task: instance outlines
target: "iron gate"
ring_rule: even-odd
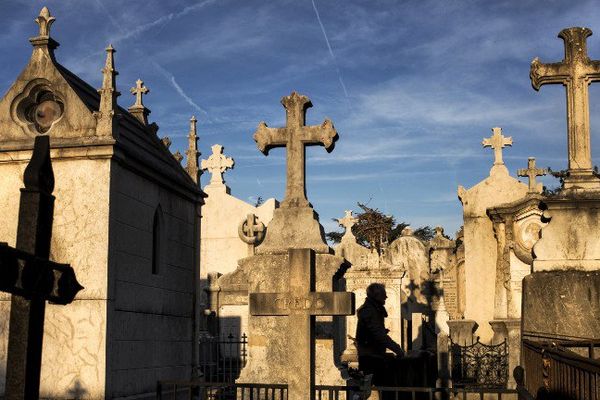
[[[450,348],[452,381],[454,386],[459,387],[502,388],[506,387],[508,380],[508,345],[506,340],[500,344],[494,345],[487,345],[480,342],[478,337],[477,341],[471,345],[462,346],[452,342]]]

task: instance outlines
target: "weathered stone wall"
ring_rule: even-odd
[[[70,263],[74,269],[78,280],[84,287],[72,304],[65,306],[47,305],[46,314],[40,393],[42,397],[72,397],[84,394],[89,398],[104,398],[105,371],[106,363],[105,353],[106,303],[107,296],[106,287],[108,236],[108,201],[109,161],[104,159],[53,159],[53,165],[56,183],[54,194],[56,198],[51,253],[51,260]],[[0,239],[14,245],[16,235],[19,204],[19,189],[23,186],[22,174],[31,152],[0,153],[0,208],[4,220],[0,227]],[[5,293],[0,296],[0,365],[5,366],[10,298]],[[2,367],[0,381],[0,393],[4,392],[4,372]],[[57,155],[57,150],[52,151],[53,158]]]
[[[194,232],[195,208],[194,204],[113,162],[111,189],[110,244],[109,302],[107,340],[109,350],[108,354],[107,391],[110,397],[120,397],[134,394],[153,393],[158,379],[190,379],[193,349],[193,311],[195,276],[195,252],[197,248]],[[161,240],[160,247],[161,254],[157,274],[152,273],[153,224],[155,212],[159,206],[162,212],[160,219]]]

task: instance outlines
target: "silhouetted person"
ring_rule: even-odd
[[[367,287],[367,297],[364,303],[357,311],[358,321],[356,335],[356,343],[359,359],[359,369],[365,374],[373,374],[373,384],[380,386],[392,386],[395,382],[394,377],[397,373],[395,359],[391,354],[386,354],[386,349],[390,349],[399,357],[403,356],[404,352],[400,345],[393,340],[388,334],[389,330],[385,328],[384,320],[388,316],[384,307],[387,297],[385,286],[379,283],[373,283]]]

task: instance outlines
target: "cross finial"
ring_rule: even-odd
[[[353,235],[351,230],[354,225],[358,222],[358,218],[357,218],[353,216],[353,212],[350,210],[345,210],[345,216],[342,218],[338,220],[338,223],[345,228],[345,232],[343,238],[349,237],[353,237]]]
[[[50,38],[50,26],[54,23],[55,19],[50,13],[48,8],[45,5],[41,10],[39,16],[35,18],[35,22],[39,25],[39,37],[43,37]]]
[[[531,62],[530,76],[533,88],[538,91],[543,84],[561,84],[566,87],[567,99],[568,162],[568,174],[564,182],[564,188],[569,189],[574,187],[596,189],[600,188],[600,180],[594,176],[592,166],[590,144],[589,99],[589,85],[595,81],[600,81],[600,60],[590,60],[587,54],[587,37],[593,34],[589,28],[574,27],[562,30],[558,35],[564,42],[564,59],[557,63],[541,63],[537,57]]]
[[[234,167],[234,160],[230,157],[223,156],[223,146],[219,144],[216,144],[211,147],[213,153],[206,159],[201,161],[201,170],[208,170],[211,174],[210,186],[221,186],[225,184],[222,176],[225,171]]]
[[[136,82],[136,86],[131,88],[130,91],[136,98],[135,103],[131,106],[129,108],[130,113],[132,114],[145,125],[149,124],[148,123],[147,117],[150,112],[143,104],[143,96],[151,91],[145,86],[144,87],[144,83],[140,78]]]
[[[136,82],[136,86],[131,88],[130,91],[132,94],[136,96],[135,104],[132,106],[139,107],[144,107],[143,100],[143,95],[144,95],[150,92],[148,88],[144,86],[144,82],[140,79],[139,78]]]
[[[502,133],[502,128],[498,127],[492,128],[493,133],[491,137],[483,139],[482,144],[484,148],[491,147],[494,151],[494,156],[495,158],[494,165],[502,165],[504,164],[503,160],[502,149],[507,146],[512,146],[513,142],[511,137],[505,137]]]
[[[528,186],[528,193],[539,193],[541,188],[538,188],[538,184],[536,181],[536,176],[543,176],[547,174],[547,169],[536,168],[536,163],[534,157],[528,157],[528,168],[524,169],[518,169],[517,174],[521,177],[528,177],[529,181]]]
[[[289,96],[282,97],[281,103],[286,110],[286,128],[269,128],[264,122],[260,123],[253,137],[259,150],[267,155],[271,148],[280,147],[287,147],[287,177],[285,198],[281,204],[281,208],[292,207],[310,207],[306,196],[305,179],[305,146],[316,145],[323,145],[328,152],[333,151],[334,143],[338,136],[331,121],[327,118],[320,126],[305,126],[305,120],[306,110],[313,105],[307,96],[300,95],[295,91]]]

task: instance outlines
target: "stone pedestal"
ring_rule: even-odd
[[[570,189],[560,196],[544,199],[542,206],[543,212],[543,220],[550,221],[548,225],[543,228],[541,238],[533,248],[535,256],[533,263],[533,272],[564,270],[584,270],[588,271],[600,270],[600,242],[598,238],[600,231],[598,223],[600,219],[600,192],[584,192]]]
[[[463,346],[470,345],[474,342],[473,336],[479,325],[473,320],[451,320],[447,322],[450,333],[450,337],[453,343]]]
[[[276,316],[262,316],[258,317],[250,315],[248,319],[248,361],[237,381],[241,383],[270,383],[285,384],[291,372],[287,369],[289,348],[296,344],[287,336],[288,318]],[[285,266],[289,265],[288,254],[283,254],[261,254],[240,260],[239,268],[244,271],[248,281],[248,293],[275,293],[288,291],[289,271]],[[345,383],[334,360],[339,359],[339,353],[334,355],[334,328],[333,317],[317,317],[315,327],[316,342],[315,347],[315,383],[325,385],[340,385]],[[344,273],[340,269],[344,264],[344,258],[328,254],[316,254],[316,291],[325,292],[333,291],[334,276]]]
[[[508,363],[508,374],[509,378],[507,387],[512,389],[517,387],[512,372],[520,363],[521,326],[521,319],[503,319],[499,320],[490,321],[490,324],[494,333],[492,344],[498,344],[507,341],[509,358]]]

